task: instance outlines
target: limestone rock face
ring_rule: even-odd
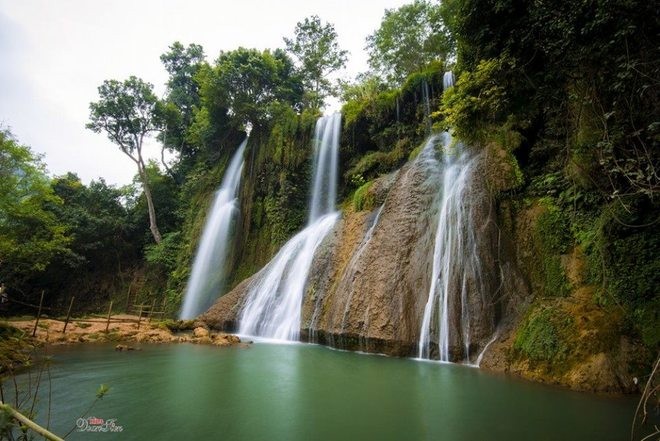
[[[308,283],[308,290],[303,309],[303,327],[308,339],[337,347],[405,356],[417,355],[423,314],[430,290],[435,234],[438,221],[438,199],[441,193],[439,165],[419,160],[408,163],[393,177],[388,177],[387,194],[382,207],[369,212],[348,212],[317,255]],[[452,296],[448,306],[450,327],[449,346],[452,360],[473,362],[493,336],[499,323],[527,293],[526,287],[507,250],[506,238],[501,236],[495,220],[495,211],[481,172],[485,163],[477,156],[472,182],[463,202],[467,206],[474,237],[470,249],[463,252],[464,260],[455,263],[459,267],[447,281]],[[464,299],[457,295],[462,289],[466,294]],[[430,354],[437,355],[437,343]],[[373,184],[382,192],[383,185]]]
[[[434,159],[417,157],[397,172],[380,178],[373,183],[370,198],[376,205],[365,211],[346,211],[317,251],[308,278],[302,309],[302,338],[338,347],[403,356],[416,355],[424,310],[429,295],[441,189],[441,165]],[[475,357],[491,337],[507,302],[497,302],[495,298],[516,287],[502,281],[511,266],[498,251],[501,241],[484,181],[477,179],[469,191],[470,213],[474,224],[479,225],[479,247],[469,251],[477,255],[484,268],[478,280],[451,280],[458,289],[463,284],[469,293],[465,305],[460,305],[460,296],[450,306],[451,325],[457,329],[450,343],[453,359],[462,360],[470,353]],[[258,274],[240,283],[234,290],[219,299],[200,319],[215,329],[236,330],[237,319],[250,286]],[[466,350],[461,331],[463,310],[470,310],[470,347]]]
[[[370,213],[359,212],[347,214],[316,259],[308,285],[308,293],[304,307],[303,326],[310,333],[310,337],[330,345],[406,355],[413,351],[419,334],[419,325],[430,282],[429,277],[432,258],[434,228],[432,208],[437,195],[437,175],[430,169],[415,162],[403,167],[392,181],[380,215],[376,220],[377,209]],[[374,226],[370,240],[365,242],[365,234]]]
[[[198,317],[199,320],[204,322],[214,329],[227,330],[235,331],[237,318],[244,301],[244,299],[247,294],[250,284],[256,275],[246,279],[238,285],[231,291],[218,299],[214,305],[207,311]]]

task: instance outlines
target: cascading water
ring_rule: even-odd
[[[448,71],[444,73],[443,78],[443,90],[447,90],[448,88],[453,87],[454,81],[454,75],[452,71]]]
[[[259,336],[281,340],[298,340],[301,326],[301,308],[309,271],[317,248],[332,229],[340,215],[335,211],[338,165],[338,155],[341,120],[341,114],[336,113],[317,120],[314,139],[314,169],[308,223],[305,229],[288,241],[271,261],[261,270],[253,284],[248,291],[245,303],[239,315],[239,334]]]
[[[210,307],[220,293],[224,281],[225,269],[225,260],[231,245],[230,234],[233,222],[238,213],[237,204],[238,199],[237,194],[241,179],[241,175],[244,163],[243,155],[247,144],[247,138],[238,148],[225,172],[222,183],[217,191],[211,208],[209,212],[194,260],[190,278],[187,285],[180,317],[182,319],[192,319]]]
[[[418,348],[418,357],[427,359],[432,357],[432,347],[437,344],[437,359],[448,362],[453,353],[460,353],[469,363],[470,353],[470,324],[469,295],[478,295],[483,297],[484,292],[478,246],[478,230],[471,208],[471,196],[470,189],[473,182],[477,161],[461,144],[453,145],[449,133],[443,133],[443,153],[441,194],[439,200],[439,213],[434,246],[431,282],[428,299],[424,311]],[[453,85],[453,76],[451,72],[446,72],[443,81],[445,89]],[[455,347],[463,345],[460,351]]]
[[[458,327],[461,333],[460,339],[463,343],[466,358],[469,358],[470,332],[470,318],[467,306],[469,287],[480,283],[480,264],[478,260],[475,232],[469,210],[469,189],[472,178],[475,162],[473,158],[459,146],[450,149],[451,138],[446,134],[443,144],[444,155],[443,162],[442,193],[434,247],[431,283],[428,300],[425,307],[419,343],[419,358],[430,358],[432,337],[437,337],[438,356],[441,361],[450,361],[450,332]],[[449,322],[460,306],[460,318],[458,326],[454,326]]]

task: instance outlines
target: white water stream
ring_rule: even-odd
[[[245,303],[239,315],[239,334],[265,337],[280,340],[298,340],[301,326],[301,311],[308,275],[316,250],[334,226],[340,215],[335,209],[337,191],[338,157],[341,122],[341,114],[337,113],[317,120],[314,139],[314,172],[312,182],[308,223],[306,227],[286,243],[277,254],[258,274],[255,281],[249,288]]]
[[[247,139],[239,146],[225,172],[221,185],[217,191],[206,221],[194,260],[190,278],[187,285],[180,317],[182,319],[191,319],[208,309],[221,293],[223,288],[225,273],[225,260],[232,244],[231,237],[231,232],[234,221],[238,214],[238,193],[244,161],[243,157],[247,143]]]

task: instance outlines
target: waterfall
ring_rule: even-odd
[[[448,71],[444,73],[443,78],[443,90],[446,90],[454,85],[454,75],[452,71]]]
[[[259,272],[254,283],[249,287],[245,302],[239,316],[239,334],[259,336],[282,340],[298,340],[301,326],[301,310],[308,275],[316,250],[334,226],[340,214],[335,211],[338,172],[338,156],[341,121],[341,113],[320,118],[316,123],[314,139],[314,168],[307,226],[285,244],[273,259]]]
[[[233,222],[238,213],[237,202],[237,197],[244,161],[243,156],[247,143],[247,139],[240,144],[225,172],[221,185],[217,191],[206,221],[197,251],[194,260],[190,278],[187,285],[182,309],[180,315],[180,319],[191,319],[208,309],[219,294],[223,287],[225,272],[225,260],[231,247],[230,234]]]
[[[424,118],[427,128],[427,135],[431,132],[432,127],[430,115],[431,115],[430,104],[430,99],[431,97],[429,91],[429,84],[425,79],[422,84],[422,94],[424,102]]]
[[[341,113],[335,113],[329,116],[322,117],[316,122],[314,141],[315,146],[314,161],[314,172],[313,176],[308,225],[313,224],[319,217],[335,211],[335,207],[337,195],[338,156],[339,140],[341,133]]]
[[[433,255],[433,262],[429,295],[424,311],[419,344],[419,358],[430,358],[433,333],[437,338],[438,354],[440,361],[450,361],[450,333],[459,327],[461,335],[457,339],[463,342],[464,355],[469,359],[470,331],[470,317],[468,307],[469,287],[480,284],[480,266],[476,242],[477,238],[470,212],[470,186],[473,176],[475,160],[459,146],[451,148],[451,137],[447,135],[443,139],[442,185],[439,206],[439,213]],[[460,307],[460,320],[455,319],[458,307]],[[454,326],[458,320],[458,326]]]
[[[482,265],[479,252],[479,233],[472,207],[475,203],[471,189],[474,180],[477,161],[461,144],[453,145],[451,137],[448,133],[444,133],[442,139],[442,176],[438,221],[436,228],[430,289],[424,311],[418,347],[418,357],[427,359],[432,357],[432,347],[437,345],[437,357],[442,361],[448,362],[453,354],[459,354],[469,362],[470,356],[470,296],[484,297],[484,285],[481,272]],[[453,86],[454,78],[452,72],[446,72],[443,79],[443,85],[445,89]]]

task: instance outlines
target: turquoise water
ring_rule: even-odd
[[[61,435],[69,431],[92,401],[100,383],[110,385],[110,391],[93,409],[89,416],[116,420],[115,424],[124,430],[120,433],[73,432],[66,440],[434,440],[626,440],[636,403],[636,398],[607,398],[553,388],[483,372],[476,368],[337,351],[320,346],[299,344],[283,345],[255,344],[248,348],[223,348],[181,344],[177,345],[145,346],[141,352],[116,352],[109,346],[82,346],[50,350],[54,360],[51,368],[52,386],[51,429]],[[47,381],[42,384],[37,421],[44,424],[47,413]]]

